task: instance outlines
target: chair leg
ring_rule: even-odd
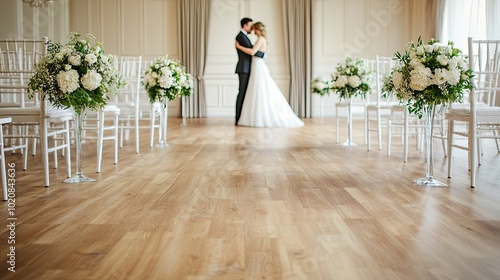
[[[452,178],[453,158],[452,154],[453,150],[453,132],[454,122],[453,120],[449,120],[448,123],[448,135],[447,139],[448,159],[448,178]]]
[[[117,114],[115,114],[114,125],[114,162],[115,166],[118,162],[118,131],[119,115]]]
[[[152,148],[154,144],[154,134],[155,116],[154,105],[151,105],[150,123],[150,148]]]
[[[45,187],[49,187],[50,180],[49,175],[49,169],[48,148],[48,140],[47,135],[48,133],[47,122],[44,118],[41,122],[41,140],[43,163],[44,167]]]
[[[25,149],[24,147],[23,160],[23,171],[26,171],[28,167],[28,161],[29,139],[27,138],[25,138],[24,143]],[[22,137],[20,140],[21,145],[23,142]],[[23,150],[22,148],[21,151]]]
[[[336,106],[336,143],[339,143],[339,116],[338,112],[339,112],[338,108]]]
[[[476,154],[478,150],[477,147],[477,139],[476,128],[474,124],[470,124],[469,127],[469,132],[470,136],[469,141],[469,145],[470,165],[471,163],[470,170],[470,182],[471,188],[475,188],[475,183],[477,166],[476,161]]]
[[[404,162],[407,162],[408,160],[408,139],[409,121],[409,113],[407,109],[405,107],[404,116],[404,129],[403,133],[404,151]]]
[[[392,142],[392,122],[390,118],[388,121],[388,131],[387,148],[387,156],[390,157],[391,146]]]
[[[380,152],[382,149],[382,137],[381,120],[381,116],[380,109],[377,109],[377,126],[378,142],[378,146]]]
[[[140,133],[139,128],[140,130],[139,123],[139,115],[138,111],[136,111],[135,120],[135,128],[136,146],[136,154],[139,154],[139,149]]]
[[[441,122],[440,128],[443,152],[444,156],[447,157],[446,137],[446,134],[445,121],[443,120],[439,121]]]
[[[366,135],[367,141],[366,145],[367,143],[367,151],[370,151],[371,147],[371,143],[370,138],[371,137],[370,133],[370,131],[371,133],[370,128],[371,130],[370,125],[369,112],[367,112],[367,125],[365,133]]]
[[[97,141],[97,173],[100,173],[101,169],[102,159],[103,141],[104,137],[104,122],[105,114],[103,111],[99,111],[98,114],[97,126],[98,130]]]
[[[6,168],[4,150],[3,130],[1,126],[0,127],[0,165],[1,171],[0,169],[2,184],[3,196],[3,200],[6,201],[8,200],[7,185],[6,172]]]
[[[124,125],[125,127],[124,121],[121,122],[120,133],[120,142],[119,147],[122,148],[123,148],[124,131]]]
[[[58,169],[58,153],[57,149],[54,149],[54,169]],[[58,146],[58,142],[56,138],[56,134],[54,137],[54,147],[57,147]]]

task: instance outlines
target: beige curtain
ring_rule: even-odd
[[[416,42],[418,37],[421,37],[424,42],[428,42],[431,38],[435,38],[436,32],[435,33],[436,19],[436,8],[434,5],[434,0],[408,0],[406,10],[408,21],[408,31],[409,39]]]
[[[194,79],[194,92],[190,97],[182,99],[183,115],[188,118],[206,117],[206,103],[203,79],[205,71],[207,52],[207,41],[209,20],[210,8],[210,0],[179,0],[180,51],[181,63],[185,66],[187,71],[193,75]]]
[[[312,42],[311,34],[312,22],[311,17],[313,0],[282,0],[284,12],[285,43],[286,55],[289,67],[290,75],[290,106],[299,117],[311,117],[311,95],[310,88],[311,78],[312,50],[311,46]]]
[[[444,34],[445,14],[446,0],[434,0],[432,4],[432,8],[433,12],[432,15],[434,15],[435,20],[434,27],[435,33],[435,37],[436,39],[442,41],[443,43],[447,43],[444,40]]]

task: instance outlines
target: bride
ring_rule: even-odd
[[[265,27],[261,22],[257,22],[253,26],[258,39],[252,48],[243,47],[236,42],[236,48],[246,53],[253,56],[252,63],[249,81],[238,125],[256,127],[302,127],[304,124],[291,109],[287,101],[279,88],[271,76],[264,59],[252,55],[259,51],[266,53],[267,49],[267,43]]]

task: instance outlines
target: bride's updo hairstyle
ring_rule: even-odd
[[[261,36],[262,36],[267,39],[267,37],[266,28],[262,22],[257,22],[253,24],[253,28],[256,30],[259,30],[261,32]]]

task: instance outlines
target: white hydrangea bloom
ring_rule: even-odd
[[[97,58],[95,54],[91,53],[90,53],[86,55],[84,60],[90,65],[92,65],[97,62]]]
[[[96,89],[101,85],[102,77],[100,74],[93,70],[91,71],[90,71],[83,76],[82,75],[81,81],[84,88],[91,91]]]
[[[429,68],[425,67],[417,67],[410,72],[410,88],[417,91],[422,91],[426,89],[431,83],[432,76],[432,72]]]
[[[56,78],[58,83],[59,89],[64,93],[70,93],[74,91],[79,88],[79,76],[77,71],[73,69],[72,70],[66,71],[61,71],[57,74]]]
[[[71,55],[68,59],[68,61],[71,65],[78,66],[81,64],[81,58],[80,56],[75,54],[76,55]]]
[[[358,76],[354,75],[355,76],[349,76],[348,81],[348,83],[351,87],[356,88],[361,85],[361,80]]]

